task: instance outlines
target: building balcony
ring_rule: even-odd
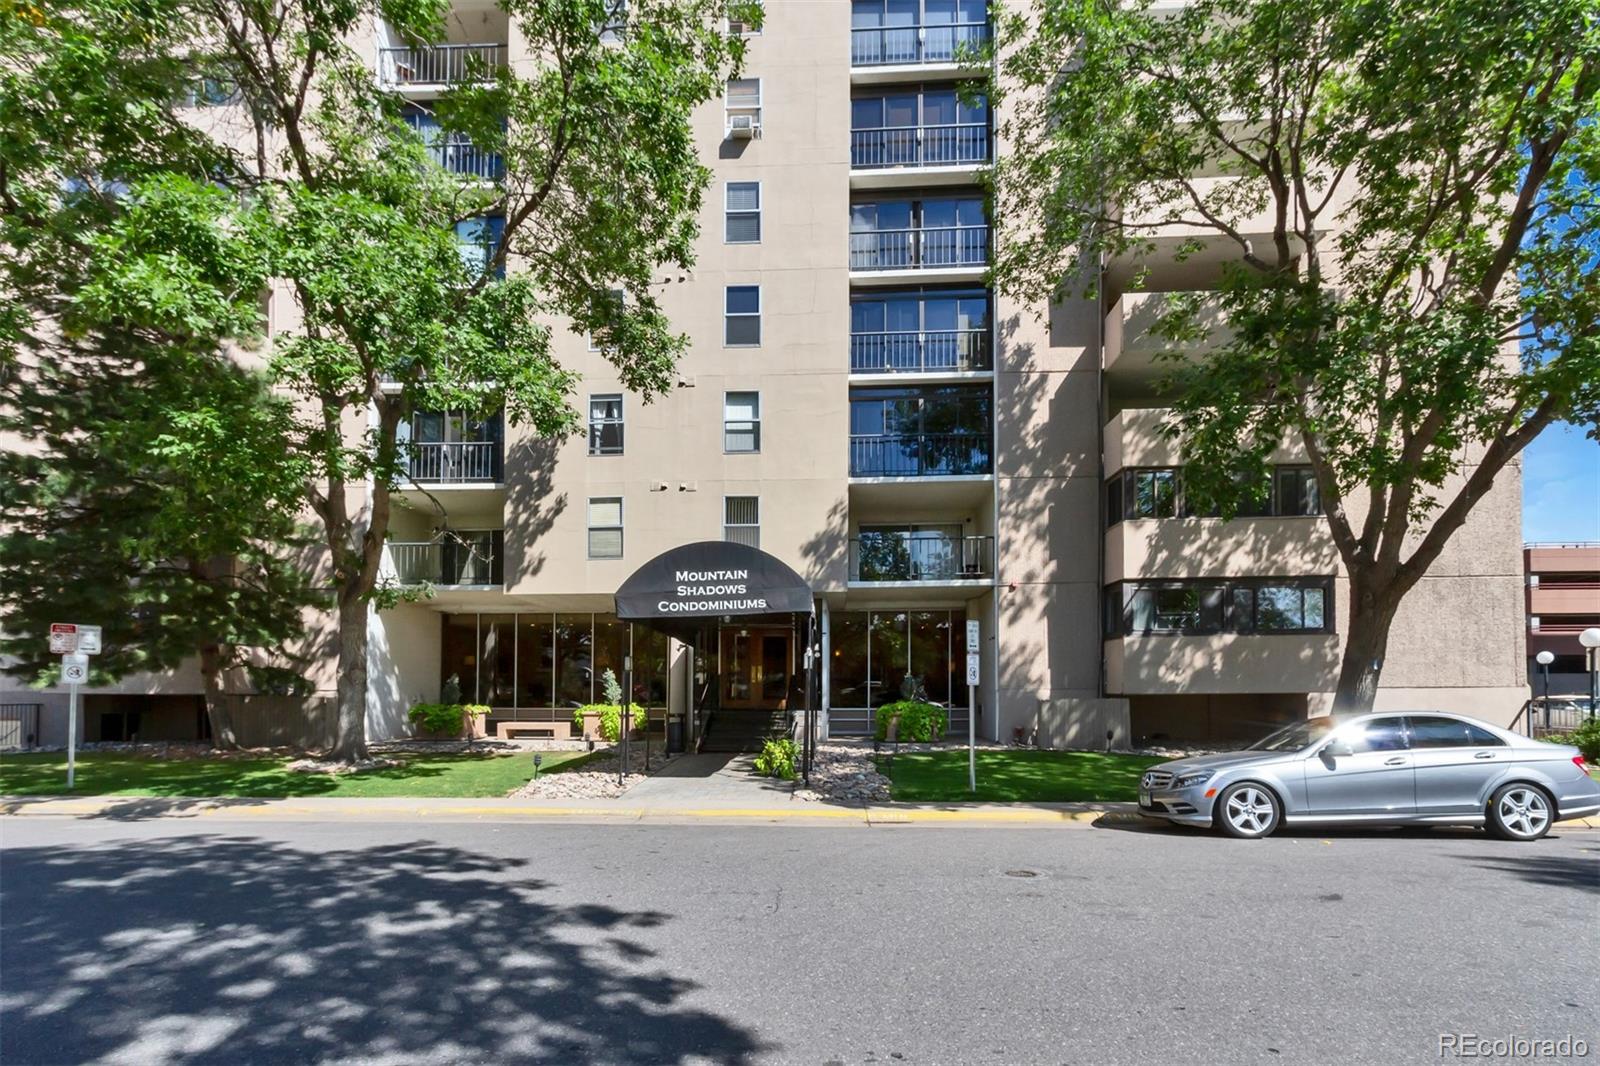
[[[379,76],[383,85],[392,88],[432,88],[485,79],[506,65],[508,48],[505,43],[489,42],[451,43],[379,48]]]
[[[503,448],[501,442],[494,440],[445,442],[411,442],[406,445],[409,459],[408,472],[413,481],[424,484],[470,484],[483,485],[500,483],[503,475]]]
[[[870,230],[852,232],[849,236],[849,269],[854,273],[880,273],[886,280],[901,281],[905,272],[930,273],[961,280],[980,280],[989,262],[990,228],[987,223],[923,228]]]
[[[939,65],[956,65],[988,43],[991,36],[989,22],[980,20],[928,25],[853,28],[851,32],[851,68],[870,68]]]
[[[992,339],[988,329],[958,329],[956,330],[854,332],[850,338],[850,372],[855,375],[960,374],[992,371]]]
[[[992,450],[991,433],[929,433],[894,435],[852,435],[850,442],[850,476],[857,478],[897,478],[986,476],[992,474]]]
[[[485,182],[499,182],[505,174],[502,154],[481,149],[463,134],[452,133],[432,140],[428,145],[428,154],[440,167],[452,174]]]
[[[389,542],[388,547],[396,579],[401,585],[482,586],[503,585],[503,530],[456,531],[443,538],[425,542]]]
[[[1174,294],[1166,292],[1133,292],[1120,295],[1106,314],[1103,349],[1105,372],[1113,381],[1128,384],[1153,383],[1167,373],[1176,355],[1193,356],[1200,355],[1226,344],[1232,335],[1224,317],[1220,296],[1208,293],[1192,294],[1198,301],[1197,322],[1209,331],[1205,338],[1189,343],[1176,343],[1159,335],[1156,329]]]
[[[1563,579],[1547,575],[1534,575],[1528,588],[1527,609],[1530,616],[1546,616],[1549,624],[1560,624],[1567,619],[1558,616],[1600,616],[1600,580]]]
[[[940,533],[908,533],[864,534],[849,540],[849,580],[854,583],[954,583],[991,581],[994,575],[994,538],[990,536],[950,536]]]
[[[856,188],[874,188],[913,183],[920,185],[972,183],[978,168],[991,160],[991,135],[987,123],[851,130],[851,187]]]

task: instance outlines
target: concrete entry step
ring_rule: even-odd
[[[628,789],[622,800],[630,805],[646,808],[657,806],[664,808],[727,807],[748,808],[793,806],[793,782],[758,776],[754,771],[752,754],[704,753],[681,756],[657,773]]]

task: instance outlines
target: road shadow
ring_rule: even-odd
[[[1519,855],[1515,858],[1478,855],[1461,855],[1456,857],[1471,861],[1481,869],[1498,871],[1539,886],[1576,889],[1592,894],[1600,895],[1600,861],[1593,857],[1585,858],[1557,855]],[[1552,837],[1560,831],[1552,830]]]
[[[0,854],[5,971],[0,1060],[21,1063],[112,1061],[180,1063],[315,1062],[331,1060],[607,1063],[746,1062],[765,1049],[753,1032],[682,1001],[697,985],[673,975],[637,934],[671,921],[671,914],[591,903],[564,906],[551,900],[552,883],[532,875],[526,862],[432,842],[328,851],[303,850],[240,834],[116,841],[103,847],[10,847]]]

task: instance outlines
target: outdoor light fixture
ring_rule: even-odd
[[[1592,721],[1596,714],[1596,705],[1600,700],[1600,627],[1588,627],[1579,634],[1579,642],[1586,650],[1590,684],[1589,717]]]
[[[1543,684],[1543,694],[1545,713],[1545,723],[1547,730],[1550,726],[1549,685],[1549,668],[1555,657],[1551,651],[1542,649],[1535,658],[1541,669]],[[1532,731],[1530,721],[1530,736]]]

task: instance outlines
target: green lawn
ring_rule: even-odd
[[[284,767],[291,759],[280,757],[240,759],[155,759],[128,752],[95,752],[78,755],[74,795],[202,797],[487,797],[502,796],[532,778],[532,754],[434,754],[410,752],[386,755],[399,761],[400,766],[348,775],[288,772]],[[65,755],[60,753],[0,755],[0,795],[65,795]],[[587,757],[586,752],[543,752],[542,773]]]
[[[1138,779],[1145,768],[1166,760],[1160,757],[1114,754],[1028,750],[981,750],[977,752],[977,793],[968,791],[968,753],[963,747],[946,751],[901,754],[893,758],[879,757],[880,768],[891,778],[893,800],[915,802],[1075,802],[1136,800]]]

